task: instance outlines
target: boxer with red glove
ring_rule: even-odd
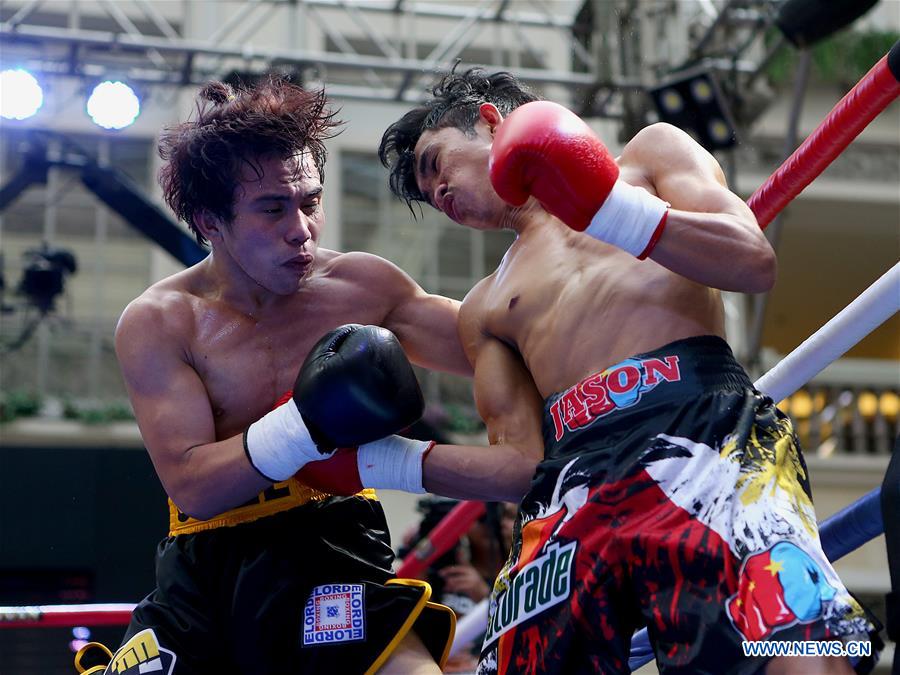
[[[332,494],[351,495],[365,488],[386,488],[422,493],[422,462],[432,443],[391,435],[418,420],[424,409],[423,397],[411,366],[400,344],[391,332],[381,327],[347,324],[327,333],[310,351],[296,379],[292,398],[250,426],[244,434],[245,450],[250,461],[260,474],[273,482],[285,480],[297,473],[302,483]]]
[[[619,180],[619,167],[603,143],[581,119],[561,105],[547,101],[535,101],[520,106],[507,116],[497,128],[491,149],[490,162],[490,179],[495,190],[504,201],[519,207],[534,196],[544,209],[564,222],[571,228],[618,247],[641,259],[649,255],[664,230],[669,204],[647,191]]]

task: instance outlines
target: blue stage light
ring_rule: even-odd
[[[94,123],[106,129],[121,129],[132,124],[140,113],[140,101],[130,86],[120,81],[104,81],[97,85],[92,92],[87,102],[87,111]]]
[[[0,116],[7,119],[23,120],[34,115],[40,108],[43,102],[43,92],[35,77],[23,69],[10,69],[0,72]]]

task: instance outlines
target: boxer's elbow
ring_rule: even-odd
[[[764,239],[747,258],[743,267],[743,292],[750,293],[764,293],[769,291],[774,287],[777,276],[777,261],[775,253],[767,241]]]
[[[178,510],[179,514],[198,520],[207,520],[217,515],[208,504],[204,504],[200,495],[192,494],[191,490],[186,486],[167,489],[168,496]]]
[[[211,502],[210,497],[216,491],[198,489],[199,487],[195,480],[190,479],[188,475],[181,475],[163,481],[164,487],[169,498],[178,510],[179,514],[198,520],[209,520],[225,510]]]

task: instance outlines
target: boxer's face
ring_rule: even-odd
[[[317,169],[308,156],[304,155],[302,161],[295,158],[261,157],[256,162],[259,173],[251,166],[246,166],[234,196],[233,210],[234,218],[230,225],[222,229],[218,242],[239,269],[259,285],[271,292],[283,295],[295,293],[314,266],[317,243],[325,220],[321,202],[323,189]]]
[[[488,167],[492,135],[489,125],[480,119],[476,123],[474,137],[454,127],[447,127],[423,132],[414,149],[416,182],[422,194],[426,196],[430,205],[443,212],[456,223],[477,229],[493,229],[499,227],[503,214],[508,208],[492,188],[489,178]]]

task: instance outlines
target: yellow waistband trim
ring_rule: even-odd
[[[170,519],[169,535],[174,536],[236,525],[249,522],[284,511],[314,501],[320,501],[332,496],[304,485],[292,478],[286,481],[276,483],[246,504],[227,511],[209,520],[199,520],[182,513],[172,501],[168,499]],[[375,490],[365,489],[356,495],[377,501]]]

